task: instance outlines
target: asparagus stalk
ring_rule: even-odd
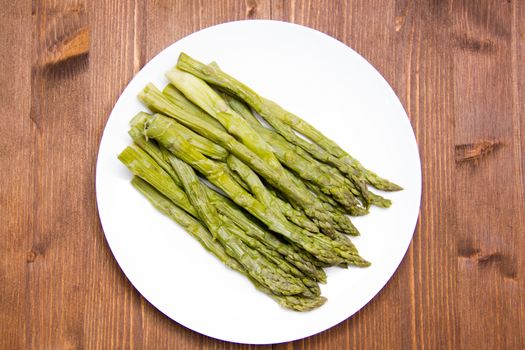
[[[226,253],[235,259],[247,270],[251,277],[278,295],[290,295],[301,294],[307,291],[306,287],[295,278],[278,268],[264,257],[259,251],[250,248],[238,237],[240,232],[231,233],[236,230],[234,226],[222,221],[217,212],[215,207],[211,204],[200,180],[189,165],[177,158],[173,158],[172,165],[180,180],[191,202],[197,211],[200,218],[205,224],[214,238],[219,240],[225,249]]]
[[[173,118],[203,136],[219,144],[235,155],[268,181],[273,186],[281,191],[289,200],[302,207],[306,214],[319,226],[328,232],[333,229],[332,220],[328,212],[321,206],[311,192],[303,190],[294,185],[288,176],[282,176],[267,164],[248,148],[238,141],[232,136],[216,128],[211,124],[190,114],[174,105],[152,85],[148,84],[139,95],[140,100],[153,110],[161,112]]]
[[[235,202],[263,222],[269,229],[282,235],[288,239],[295,242],[321,260],[325,262],[337,265],[345,260],[350,263],[354,262],[356,258],[355,254],[351,252],[344,246],[330,240],[326,236],[312,234],[298,227],[287,221],[283,221],[248,193],[212,161],[205,157],[180,137],[169,137],[168,128],[173,121],[160,115],[156,115],[150,121],[145,131],[147,136],[155,139],[173,153],[192,166],[202,174],[212,183],[226,193]]]
[[[384,208],[389,208],[392,204],[391,200],[383,197],[372,192],[369,192],[370,199],[372,204],[379,207]]]
[[[343,215],[346,214],[346,209],[344,208],[337,202],[331,197],[326,195],[322,192],[319,189],[316,185],[305,181],[301,181],[301,179],[297,178],[297,182],[301,182],[304,186],[316,194],[316,195],[326,208],[332,212],[336,212]]]
[[[235,179],[236,182],[249,192],[251,192],[249,187],[243,179],[234,171],[228,168],[230,171],[230,176]]]
[[[326,298],[321,296],[314,298],[303,298],[295,296],[280,297],[278,296],[272,296],[280,305],[286,308],[301,312],[310,311],[321,306],[326,302]],[[264,290],[261,291],[265,292]]]
[[[285,110],[277,104],[259,95],[254,91],[239,81],[223,72],[217,65],[208,66],[181,52],[176,68],[192,74],[237,96],[246,102],[255,110],[273,127],[289,141],[301,147],[323,162],[329,162],[346,174],[353,175],[357,172],[366,178],[371,185],[379,189],[395,191],[403,188],[389,181],[366,169],[339,146],[307,122],[295,115]],[[297,136],[294,129],[310,139],[312,143]]]
[[[298,296],[279,296],[274,294],[266,287],[262,285],[256,280],[249,275],[245,268],[227,254],[222,246],[218,241],[214,240],[208,230],[198,221],[179,208],[150,185],[138,177],[134,177],[131,182],[134,187],[149,200],[152,205],[161,212],[168,216],[180,225],[206,249],[214,255],[227,266],[234,270],[239,272],[247,277],[254,285],[258,289],[270,296],[282,306],[286,308],[298,311],[308,311],[323,305],[327,298],[322,297],[308,298]]]
[[[128,133],[133,140],[135,145],[139,147],[155,160],[156,163],[170,176],[177,186],[181,186],[180,180],[172,168],[168,163],[164,161],[164,157],[161,151],[156,143],[152,140],[146,140],[144,136],[141,131],[135,127],[131,127]]]

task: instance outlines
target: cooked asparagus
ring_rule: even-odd
[[[359,235],[348,215],[366,215],[371,205],[388,208],[391,201],[367,189],[369,185],[381,190],[396,191],[402,188],[370,171],[336,144],[311,125],[222,71],[216,63],[205,65],[182,53],[176,65],[165,74],[170,82],[161,92],[150,83],[137,96],[154,114],[140,112],[131,120],[129,134],[134,142],[117,156],[133,174],[132,184],[159,210],[172,218],[226,265],[247,277],[257,289],[267,294],[284,307],[299,311],[306,311],[321,306],[325,301],[318,284],[326,282],[324,267],[335,266],[346,268],[350,265],[364,267],[371,264],[361,257],[348,235]]]

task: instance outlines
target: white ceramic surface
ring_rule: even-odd
[[[309,336],[330,328],[353,315],[381,290],[399,265],[410,243],[418,217],[421,191],[420,161],[415,137],[404,109],[389,85],[375,69],[357,53],[337,40],[310,28],[277,21],[241,21],[222,24],[193,33],[168,47],[151,60],[131,81],[118,100],[109,118],[101,141],[97,164],[96,189],[100,219],[109,245],[123,272],[140,293],[159,310],[175,321],[202,334],[231,342],[261,344],[285,342]],[[268,297],[258,291],[242,276],[226,268],[177,225],[154,209],[129,183],[131,175],[117,159],[117,154],[131,142],[127,134],[129,120],[140,110],[147,110],[136,100],[136,95],[146,83],[151,82],[162,88],[167,82],[163,73],[174,65],[181,50],[204,62],[216,61],[226,71],[267,97],[310,122],[371,169],[403,186],[405,191],[385,194],[394,201],[388,211],[373,207],[369,215],[353,219],[362,235],[354,240],[361,254],[373,263],[370,268],[328,269],[328,284],[322,286],[322,292],[329,300],[324,306],[311,312],[299,313],[285,310]]]

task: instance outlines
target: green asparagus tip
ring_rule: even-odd
[[[398,185],[394,183],[392,183],[392,191],[401,191],[405,189],[403,187]]]
[[[358,262],[360,263],[355,263],[352,265],[359,267],[367,267],[371,266],[371,262],[368,261],[364,259],[361,259],[363,260]]]

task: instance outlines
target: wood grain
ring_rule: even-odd
[[[376,0],[307,0],[145,1],[25,0],[14,2],[3,1],[0,14],[1,152],[0,219],[3,225],[0,246],[0,349],[252,349],[256,346],[227,343],[202,336],[168,319],[139,295],[120,270],[107,245],[98,219],[94,189],[95,162],[102,130],[116,99],[139,69],[167,45],[199,29],[232,20],[264,18],[294,22],[318,29],[349,45],[371,62],[392,86],[407,111],[417,138],[422,161],[423,193],[419,223],[407,255],[389,283],[362,311],[328,331],[296,342],[258,347],[283,350],[318,349],[525,349],[525,136],[525,2],[517,0],[444,1]]]
[[[456,83],[455,91],[462,99],[456,99],[454,105],[456,154],[460,153],[461,145],[468,145],[475,155],[455,164],[455,191],[462,195],[457,196],[457,211],[471,213],[458,220],[457,230],[458,248],[458,289],[462,294],[462,302],[458,304],[458,311],[461,315],[467,312],[478,322],[470,322],[465,318],[460,318],[461,346],[516,349],[523,345],[523,332],[508,332],[512,328],[523,330],[519,304],[523,303],[524,292],[519,290],[519,279],[523,279],[523,270],[518,270],[519,260],[523,261],[524,236],[523,183],[518,164],[524,159],[521,153],[521,134],[516,135],[514,130],[519,130],[519,117],[514,109],[518,105],[516,87],[512,85],[515,60],[512,52],[513,32],[519,30],[512,14],[518,4],[482,1],[480,7],[466,1],[453,4],[452,11],[462,16],[455,16],[453,25],[455,30],[452,42],[455,51],[454,60],[454,73],[463,80]],[[479,191],[480,184],[486,184],[486,190]],[[475,336],[484,333],[484,338]]]
[[[0,50],[0,109],[3,125],[0,129],[0,161],[2,165],[0,174],[5,182],[0,186],[0,219],[2,226],[0,244],[0,324],[0,348],[6,349],[27,348],[26,335],[31,326],[27,323],[29,308],[27,266],[32,259],[29,254],[34,223],[33,213],[33,204],[35,200],[31,172],[34,160],[32,139],[35,132],[35,126],[30,118],[31,104],[31,60],[31,31],[20,31],[20,28],[31,28],[31,8],[29,3],[19,2],[0,10],[0,31],[2,38],[2,50]]]

